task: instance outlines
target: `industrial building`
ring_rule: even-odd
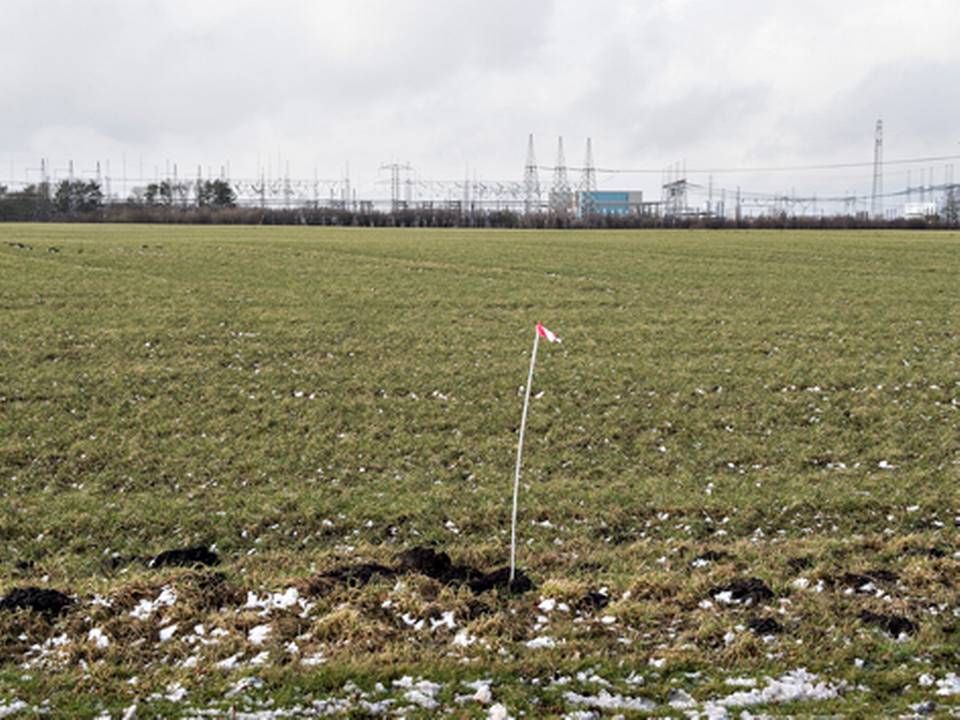
[[[594,214],[623,216],[628,215],[639,215],[648,213],[650,203],[644,203],[642,191],[634,190],[630,191],[626,190],[596,190],[588,192],[577,192],[577,203],[582,215]]]

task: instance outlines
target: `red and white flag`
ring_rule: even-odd
[[[540,323],[537,323],[536,328],[537,334],[541,337],[546,339],[552,343],[560,343],[563,341],[552,332]]]

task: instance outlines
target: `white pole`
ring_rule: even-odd
[[[531,356],[531,360],[526,388],[519,434],[513,493],[510,569],[509,582],[512,583],[515,577],[516,561],[516,538],[518,507],[518,500],[524,436],[530,396],[539,340],[539,333],[535,330],[534,342]]]

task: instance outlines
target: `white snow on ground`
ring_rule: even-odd
[[[739,677],[734,678],[727,678],[725,681],[725,685],[733,687],[738,687],[755,688],[758,684],[755,678]]]
[[[422,679],[415,681],[409,676],[405,676],[393,682],[393,686],[407,690],[404,694],[404,699],[421,707],[427,710],[433,710],[440,706],[435,697],[435,696],[443,687],[439,684]]]
[[[460,647],[468,647],[476,642],[477,638],[464,629],[457,632],[452,642],[453,645]]]
[[[264,684],[263,680],[254,676],[249,676],[240,679],[236,682],[224,693],[224,697],[231,698],[241,694],[248,690],[261,688]]]
[[[96,648],[103,649],[110,645],[109,639],[101,628],[92,628],[88,634],[88,640],[94,643]]]
[[[325,663],[326,659],[322,652],[317,652],[301,658],[301,664],[308,667],[316,666]]]
[[[445,627],[452,630],[456,627],[454,612],[452,611],[447,611],[442,613],[441,619],[430,619],[431,631],[436,631],[438,628]]]
[[[262,597],[253,592],[248,592],[244,607],[248,609],[260,609],[259,616],[267,616],[274,610],[287,610],[295,607],[301,609],[305,614],[313,605],[302,598],[296,588],[290,587],[279,593],[268,593]]]
[[[263,624],[251,628],[248,633],[248,639],[250,643],[256,646],[263,645],[271,634],[271,626],[268,624]]]
[[[507,709],[504,705],[497,703],[490,707],[487,716],[488,720],[510,720],[511,716],[509,714]]]
[[[216,663],[216,668],[224,670],[230,670],[235,668],[242,657],[244,653],[240,652],[235,654]]]
[[[66,658],[67,654],[64,648],[69,644],[70,640],[66,632],[59,635],[49,638],[41,644],[35,644],[30,647],[26,654],[28,659],[21,666],[27,669],[52,661],[62,660]]]
[[[160,642],[166,642],[172,639],[172,637],[176,634],[178,627],[177,623],[160,629],[159,634],[159,638]]]
[[[163,695],[165,699],[171,702],[177,703],[181,701],[186,697],[188,693],[181,683],[177,682],[168,686],[166,695]]]
[[[177,597],[175,590],[169,587],[164,587],[158,597],[152,601],[145,599],[141,600],[137,605],[130,613],[133,618],[142,620],[147,619],[159,609],[163,607],[170,607],[176,603]]]
[[[670,691],[667,702],[672,707],[676,709],[689,709],[695,707],[698,703],[685,691],[679,688]]]
[[[602,689],[598,695],[588,696],[569,691],[563,695],[566,703],[607,710],[625,710],[650,711],[656,707],[656,703],[648,699],[625,696],[610,693]]]
[[[951,672],[946,675],[943,679],[937,681],[937,695],[943,696],[947,696],[960,694],[960,678],[956,674]]]
[[[7,704],[0,703],[0,718],[5,718],[7,717],[28,709],[28,705],[21,700],[15,699],[11,703]]]
[[[525,643],[526,647],[531,649],[552,648],[556,647],[556,640],[549,636],[540,636],[531,640],[530,640]]]
[[[706,703],[705,708],[709,710],[711,705],[726,708],[810,700],[825,700],[837,697],[843,689],[843,684],[838,685],[820,681],[816,675],[808,672],[804,667],[789,672],[778,678],[768,678],[764,688],[736,692],[719,700]]]

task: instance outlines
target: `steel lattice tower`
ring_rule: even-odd
[[[883,212],[883,124],[882,119],[878,119],[876,124],[875,135],[872,190],[871,199],[871,215],[875,218],[882,218]]]
[[[561,214],[569,212],[572,206],[572,192],[569,184],[562,135],[558,140],[557,160],[554,169],[553,180],[550,195],[550,207],[552,211]]]
[[[581,217],[588,217],[592,215],[596,212],[596,195],[597,189],[596,172],[593,155],[591,138],[587,138],[586,143],[586,152],[584,164],[580,180],[579,193],[578,197]]]
[[[524,176],[524,209],[526,214],[540,211],[541,193],[539,180],[538,167],[536,161],[534,146],[534,137],[532,133],[529,135],[527,155]]]

